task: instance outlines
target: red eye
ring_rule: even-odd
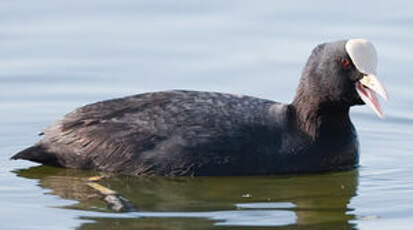
[[[346,58],[342,58],[344,59],[341,59],[341,63],[342,67],[346,69],[350,67],[350,63],[349,60],[346,59]]]

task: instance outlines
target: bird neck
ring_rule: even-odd
[[[317,95],[307,95],[298,93],[291,105],[295,114],[295,120],[297,128],[302,132],[307,135],[313,140],[323,137],[332,138],[345,135],[352,131],[352,127],[349,115],[349,110],[350,106],[341,102],[331,102]]]

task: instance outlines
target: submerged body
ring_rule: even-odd
[[[175,175],[179,176],[222,175],[260,175],[284,173],[300,173],[342,170],[357,167],[359,158],[357,135],[349,117],[350,106],[366,103],[373,108],[378,115],[383,116],[374,93],[375,91],[386,97],[384,89],[373,73],[360,71],[375,71],[375,51],[371,44],[364,40],[351,40],[321,44],[314,49],[304,69],[296,95],[291,104],[283,104],[276,102],[252,97],[219,93],[190,91],[168,91],[142,94],[100,102],[82,107],[68,114],[43,132],[43,137],[37,144],[14,155],[11,159],[24,159],[55,166],[97,170],[134,175]]]

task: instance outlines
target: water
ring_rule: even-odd
[[[413,136],[413,111],[409,105],[412,97],[410,71],[413,58],[413,29],[413,4],[408,1],[313,1],[309,2],[297,1],[166,1],[97,0],[81,1],[20,1],[2,0],[0,6],[0,229],[206,229],[272,228],[287,229],[413,229],[413,148],[410,144]],[[111,212],[96,192],[85,185],[85,178],[96,173],[40,167],[31,162],[7,160],[12,154],[38,140],[36,133],[66,113],[79,106],[100,100],[144,92],[177,88],[226,92],[244,94],[286,102],[292,99],[304,63],[313,47],[320,42],[361,36],[375,43],[379,53],[379,77],[390,93],[390,102],[382,105],[388,119],[380,120],[366,107],[353,108],[351,116],[360,136],[361,150],[361,167],[354,171],[316,175],[298,175],[263,177],[139,178],[114,176],[103,180],[101,184],[116,190],[136,205],[141,211],[123,214]]]

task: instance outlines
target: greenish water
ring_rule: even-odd
[[[42,0],[1,0],[0,7],[0,230],[127,229],[373,229],[413,230],[413,116],[412,101],[413,25],[413,2],[405,0],[385,1],[312,1],[180,0],[90,0],[76,1]],[[116,191],[138,206],[139,212],[117,213],[110,210],[100,194],[86,185],[86,178],[99,173],[41,167],[37,164],[25,161],[10,161],[9,156],[39,140],[37,133],[65,114],[82,105],[106,99],[151,91],[175,89],[188,89],[243,94],[285,102],[292,101],[302,68],[313,47],[322,42],[357,37],[367,38],[374,43],[378,51],[379,62],[377,75],[389,92],[391,102],[382,104],[386,119],[381,121],[367,106],[351,108],[351,118],[358,132],[360,141],[360,168],[347,172],[306,175],[293,175],[262,177],[227,177],[175,178],[110,176],[99,183]]]
[[[211,229],[215,227],[230,229],[237,229],[241,226],[277,226],[284,229],[300,229],[300,227],[310,227],[337,229],[350,229],[355,225],[350,222],[364,217],[352,214],[353,209],[348,206],[351,200],[356,194],[358,183],[358,171],[353,171],[328,174],[300,176],[233,177],[204,177],[192,178],[180,177],[176,178],[150,177],[110,176],[98,183],[119,193],[136,205],[139,211],[129,213],[100,217],[98,213],[80,218],[95,222],[86,224],[78,229],[110,229],[114,228],[125,229],[147,228],[152,229]],[[63,199],[75,200],[79,202],[62,208],[100,212],[113,212],[102,199],[102,195],[87,185],[87,177],[99,174],[75,170],[69,170],[46,167],[36,167],[26,170],[20,170],[15,173],[20,177],[39,180],[39,184],[43,189],[48,190],[48,194],[56,195]]]

